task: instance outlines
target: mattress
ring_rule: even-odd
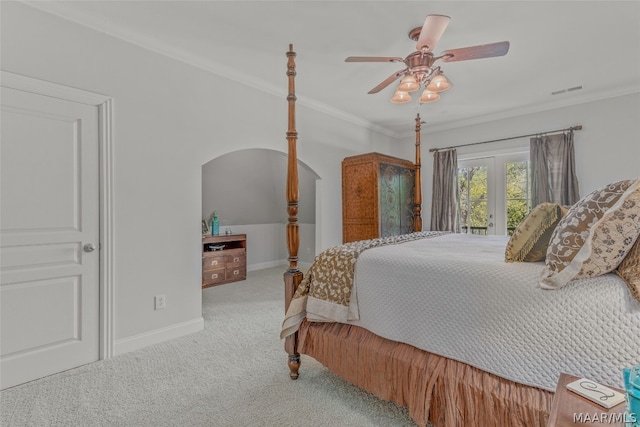
[[[632,297],[625,283],[614,274],[575,281],[558,290],[546,290],[539,287],[538,282],[544,263],[506,263],[503,258],[508,236],[481,236],[461,234],[447,234],[439,237],[368,249],[360,254],[356,264],[353,294],[359,319],[348,321],[390,340],[403,342],[432,353],[463,362],[506,379],[554,392],[559,373],[564,372],[591,379],[610,386],[622,387],[622,368],[640,364],[640,303]]]

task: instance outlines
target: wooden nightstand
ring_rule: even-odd
[[[205,288],[246,279],[246,234],[238,234],[236,235],[203,235],[202,240],[203,245],[202,260],[202,287]]]
[[[589,426],[590,427],[600,426],[617,427],[625,427],[623,415],[626,410],[624,402],[608,410],[567,389],[566,385],[580,378],[572,375],[562,373],[558,381],[547,427]],[[574,414],[582,414],[582,420],[575,418]],[[597,414],[599,418],[596,421],[592,419]],[[585,415],[591,418],[585,419]],[[617,416],[614,414],[622,414]]]

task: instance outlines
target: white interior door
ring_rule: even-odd
[[[2,87],[1,141],[0,244],[1,255],[0,306],[0,386],[4,388],[99,360],[99,148],[98,107]]]

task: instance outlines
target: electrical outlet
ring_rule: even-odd
[[[158,295],[154,297],[155,306],[155,310],[158,310],[166,308],[166,296],[164,295]]]

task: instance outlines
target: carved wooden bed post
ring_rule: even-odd
[[[416,122],[415,129],[416,135],[415,150],[415,173],[414,206],[414,231],[418,232],[422,231],[421,204],[422,205],[421,175],[421,142],[420,138],[421,120],[418,112],[415,122]]]
[[[296,99],[295,90],[295,53],[291,43],[286,54],[288,58],[287,68],[288,84],[288,129],[286,134],[288,143],[287,189],[286,189],[288,220],[287,229],[287,238],[289,269],[284,273],[285,295],[285,313],[288,308],[291,300],[297,288],[303,277],[302,273],[298,268],[299,232],[297,219],[298,209],[298,198],[299,194],[298,185],[297,153],[296,146],[298,134],[295,127],[295,103]],[[298,336],[297,332],[285,338],[285,350],[288,354],[288,362],[291,379],[298,379],[300,363],[300,356],[297,350],[297,342]]]

